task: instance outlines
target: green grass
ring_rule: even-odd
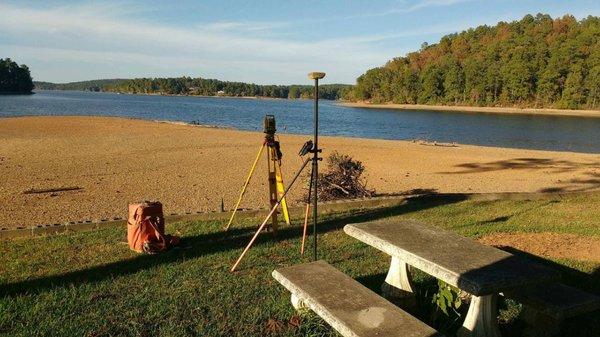
[[[261,236],[236,273],[230,273],[229,269],[253,233],[257,221],[247,220],[225,234],[222,222],[196,222],[171,224],[167,230],[183,235],[183,245],[188,247],[153,256],[135,254],[123,243],[125,228],[38,238],[0,241],[0,335],[15,336],[259,336],[267,335],[310,336],[335,335],[327,325],[312,313],[297,314],[290,305],[288,292],[271,278],[271,272],[274,268],[309,261],[299,256],[300,229],[296,227],[283,227],[276,238],[266,232]],[[395,217],[413,218],[472,237],[476,237],[495,232],[558,232],[600,237],[600,193],[537,201],[503,201],[487,202],[452,200],[418,200],[396,207],[323,216],[320,223],[319,256],[377,292],[390,262],[387,256],[344,234],[341,228],[347,223]],[[600,264],[580,261],[548,260],[532,257],[555,267],[562,272],[563,282],[600,295]],[[422,273],[417,273],[416,278],[421,308],[415,315],[442,330],[452,325],[437,318],[429,301],[438,284]],[[566,329],[570,335],[595,336],[600,329],[600,318],[593,316],[585,316],[567,323]],[[503,330],[507,335],[519,335],[518,304],[509,302],[502,314]]]

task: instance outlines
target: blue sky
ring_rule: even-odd
[[[268,84],[309,83],[305,73],[315,70],[328,72],[324,83],[354,83],[356,77],[371,67],[382,65],[388,60],[419,48],[423,42],[435,43],[444,35],[480,25],[519,19],[527,14],[546,13],[556,17],[569,13],[581,18],[590,15],[600,16],[600,0],[561,1],[551,0],[441,0],[343,1],[133,1],[0,1],[0,57],[8,57],[28,65],[35,80],[62,82],[104,78],[160,77],[192,76]]]

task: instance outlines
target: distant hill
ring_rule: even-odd
[[[29,69],[25,64],[20,66],[9,58],[5,59],[0,59],[0,94],[30,94],[34,86],[32,80]]]
[[[42,90],[65,90],[88,91],[104,91],[103,89],[109,86],[117,85],[119,83],[128,80],[122,79],[101,79],[99,80],[94,80],[84,81],[65,83],[57,83],[34,81],[35,89]]]
[[[36,89],[47,90],[65,90],[98,91],[143,94],[186,95],[252,97],[257,96],[275,98],[311,98],[313,94],[313,87],[309,85],[260,85],[249,83],[222,81],[214,79],[180,77],[178,78],[149,78],[127,79],[110,79],[96,80],[58,84],[46,82],[35,82]],[[336,100],[347,94],[352,86],[343,84],[328,84],[319,86],[319,94],[320,98]]]
[[[419,51],[391,60],[381,67],[371,69],[359,77],[349,96],[352,100],[377,103],[422,104],[493,106],[546,107],[576,109],[600,109],[600,18],[591,16],[579,21],[570,15],[554,19],[548,15],[538,14],[537,16],[527,15],[521,20],[508,23],[501,22],[492,27],[484,25],[455,34],[444,36],[439,43],[432,45],[423,44]]]

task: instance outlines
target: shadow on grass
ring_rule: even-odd
[[[504,246],[498,246],[497,248],[508,252],[514,255],[524,257],[528,259],[550,267],[558,271],[561,277],[561,282],[571,286],[600,296],[600,267],[595,269],[590,273],[583,272],[566,266],[523,251],[512,247]]]
[[[549,201],[539,204],[534,203],[531,207],[521,208],[516,211],[509,214],[498,216],[492,219],[475,221],[452,227],[455,230],[460,230],[475,226],[488,225],[496,224],[508,221],[512,218],[516,216],[521,216],[528,213],[549,205],[554,204],[560,202],[557,200],[549,200]]]
[[[84,283],[91,283],[100,282],[109,278],[129,275],[156,266],[174,263],[187,259],[243,248],[255,232],[255,228],[240,228],[187,237],[183,237],[183,245],[193,247],[187,250],[174,250],[158,255],[142,255],[129,259],[75,271],[5,284],[0,287],[0,296],[13,296],[26,293],[30,294],[53,288],[69,286]],[[467,198],[462,195],[438,197],[434,195],[428,195],[408,199],[401,205],[370,210],[359,211],[348,214],[336,215],[332,218],[324,220],[319,222],[318,232],[322,233],[341,229],[345,224],[371,221],[463,201]],[[299,237],[301,233],[301,227],[297,226],[278,230],[277,240],[284,240]],[[264,244],[273,240],[271,235],[260,235],[253,246]]]
[[[438,290],[438,284],[436,279],[421,272],[413,269],[413,275],[420,274],[420,277],[413,278],[415,293],[418,305],[414,307],[407,307],[401,303],[395,303],[416,317],[449,336],[454,336],[462,323],[462,319],[456,322],[448,317],[444,317],[432,301],[432,297]],[[560,275],[560,282],[600,296],[600,267],[589,273],[584,272],[528,253],[511,247],[501,246],[496,248],[512,253],[514,257],[489,266],[489,268],[497,268],[506,263],[510,264],[517,260],[525,259],[536,263],[545,268],[557,271]],[[597,311],[567,319],[563,325],[559,336],[595,336],[600,327],[600,316]],[[516,318],[508,322],[500,322],[499,327],[503,336],[511,337],[522,336],[526,323],[521,319]],[[380,293],[380,288],[386,278],[386,273],[376,273],[356,278],[359,282],[376,293]],[[499,308],[506,310],[508,305],[505,298],[500,297]],[[507,268],[516,271],[520,269],[511,266]],[[521,269],[517,274],[525,272]]]
[[[522,256],[540,263],[559,271],[561,278],[560,282],[587,292],[600,296],[600,267],[596,268],[589,273],[584,272],[566,266],[531,254],[511,247],[501,246],[498,248],[518,256]],[[562,324],[561,330],[558,336],[567,337],[575,336],[582,337],[597,337],[600,330],[600,315],[598,310],[595,311],[569,318]],[[505,334],[508,336],[520,336],[520,334]]]

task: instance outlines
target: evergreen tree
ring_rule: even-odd
[[[0,59],[0,93],[15,94],[27,94],[31,93],[34,87],[29,68],[25,65],[20,66],[9,58],[4,59]]]
[[[581,106],[581,104],[585,102],[586,96],[585,89],[583,85],[583,77],[582,68],[580,64],[575,64],[571,69],[565,81],[565,85],[560,103],[562,107],[571,109],[575,109]]]
[[[445,102],[453,104],[458,104],[458,102],[463,100],[464,92],[464,74],[462,69],[456,60],[453,59],[448,62],[447,69],[445,70],[444,77],[443,88],[445,96]]]

